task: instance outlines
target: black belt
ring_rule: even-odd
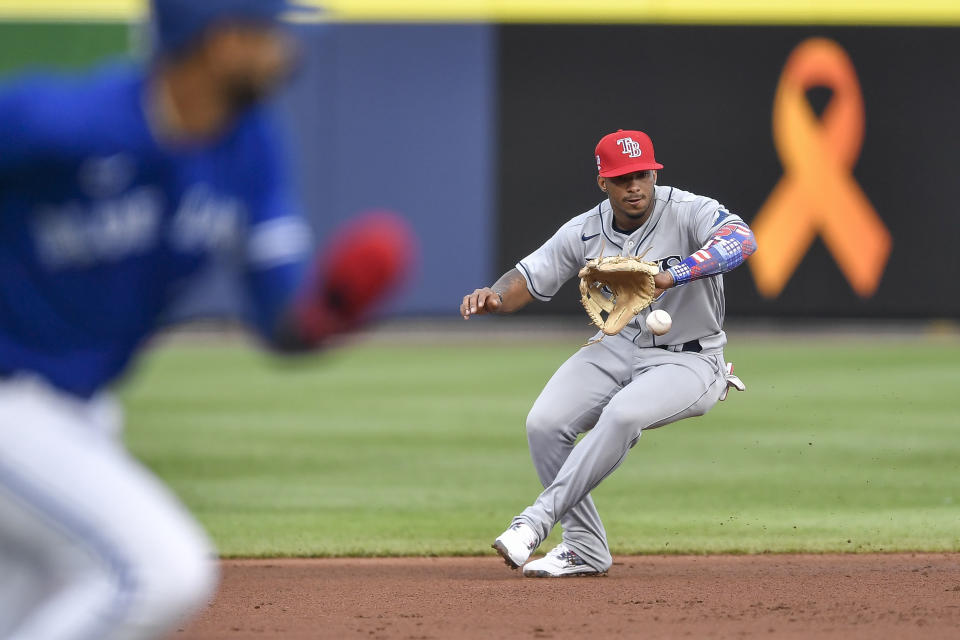
[[[670,351],[679,352],[694,352],[698,353],[702,351],[702,347],[699,340],[695,339],[680,345],[655,345],[659,348]]]

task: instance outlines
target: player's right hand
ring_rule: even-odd
[[[480,315],[497,312],[500,308],[502,304],[501,295],[486,286],[485,288],[477,289],[472,293],[465,296],[464,297],[460,307],[460,312],[465,320],[474,315]]]

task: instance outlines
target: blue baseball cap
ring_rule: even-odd
[[[185,49],[204,33],[212,24],[230,21],[244,21],[259,22],[272,25],[279,24],[283,14],[290,12],[317,12],[318,8],[298,4],[289,0],[151,0],[152,20],[156,41],[156,50],[163,53],[171,53]]]

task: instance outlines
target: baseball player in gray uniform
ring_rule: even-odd
[[[735,381],[722,356],[726,338],[722,326],[725,310],[722,274],[741,264],[757,247],[747,223],[714,200],[672,187],[657,185],[657,164],[651,139],[643,132],[621,130],[603,137],[596,148],[599,187],[607,197],[595,207],[563,224],[553,236],[491,286],[478,289],[462,298],[461,316],[514,312],[534,299],[547,301],[592,258],[603,256],[642,256],[661,265],[655,281],[660,296],[619,333],[582,347],[554,373],[527,416],[526,429],[533,462],[545,490],[520,514],[492,545],[511,568],[523,567],[524,577],[602,576],[613,563],[604,528],[589,493],[620,464],[644,431],[708,412]],[[655,309],[664,309],[674,318],[669,332],[656,337],[645,326],[645,316]],[[563,541],[543,558],[526,562],[558,522],[563,526]],[[577,436],[587,433],[575,447]]]

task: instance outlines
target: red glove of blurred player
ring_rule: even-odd
[[[298,332],[303,340],[314,345],[332,334],[346,332],[356,329],[367,319],[375,306],[398,288],[410,271],[415,255],[416,239],[408,223],[396,214],[384,210],[364,214],[346,223],[332,235],[326,247],[318,256],[294,311]]]

